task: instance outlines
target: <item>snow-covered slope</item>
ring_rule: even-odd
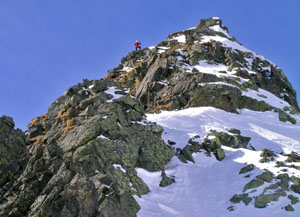
[[[214,17],[200,21],[196,27],[174,33],[155,46],[131,52],[121,60],[121,64],[108,72],[104,79],[90,81],[86,79],[70,88],[50,106],[47,113],[32,120],[28,127],[28,144],[22,143],[23,149],[28,157],[21,166],[5,160],[12,157],[4,152],[4,162],[0,157],[0,217],[80,216],[91,217],[253,217],[283,217],[300,215],[300,111],[294,89],[280,68],[262,56],[244,47],[232,36],[219,18]],[[0,144],[0,149],[5,150],[19,138],[9,135],[15,123],[9,117],[4,117],[0,127],[0,137],[5,142]]]
[[[300,155],[300,121],[299,110],[296,98],[296,94],[288,80],[280,68],[269,60],[245,47],[232,36],[218,17],[203,20],[195,27],[171,34],[163,41],[156,45],[134,52],[123,58],[120,65],[109,72],[107,78],[118,81],[130,94],[141,102],[148,113],[144,125],[155,122],[164,128],[163,138],[177,153],[163,171],[149,172],[140,168],[136,169],[137,173],[149,187],[150,192],[140,197],[135,197],[142,209],[136,214],[140,217],[166,217],[170,216],[187,217],[215,217],[224,216],[259,217],[274,216],[278,217],[291,216],[299,216],[300,208],[299,202],[300,186]]]
[[[295,212],[287,212],[284,207],[291,203],[287,196],[279,197],[279,201],[273,201],[262,209],[254,207],[255,199],[264,189],[272,184],[276,183],[276,179],[257,188],[255,192],[250,189],[246,191],[253,200],[247,206],[243,203],[233,204],[230,200],[234,194],[241,194],[245,185],[252,179],[266,170],[270,171],[275,175],[282,173],[282,167],[275,167],[277,161],[284,161],[288,157],[278,154],[276,160],[271,162],[261,163],[260,158],[261,150],[265,148],[271,149],[278,153],[284,152],[289,153],[293,151],[300,152],[300,124],[284,123],[278,120],[278,114],[273,112],[255,112],[243,108],[238,115],[211,107],[202,107],[200,108],[190,108],[178,111],[164,111],[159,114],[147,114],[147,120],[155,122],[164,127],[165,131],[162,137],[166,140],[176,141],[175,147],[182,148],[188,144],[188,140],[196,135],[200,136],[199,142],[201,143],[211,129],[222,131],[233,128],[239,129],[242,135],[251,137],[250,143],[257,151],[242,148],[236,149],[225,147],[225,160],[219,161],[213,156],[207,157],[204,150],[193,154],[194,162],[183,163],[175,156],[166,168],[166,175],[174,177],[175,183],[165,187],[159,187],[161,172],[149,172],[143,169],[137,169],[138,174],[150,188],[150,193],[141,197],[135,197],[141,207],[138,217],[171,217],[175,216],[182,217],[217,217],[224,216],[263,217],[270,216],[274,217],[299,216],[300,203],[293,205]],[[245,178],[245,174],[239,174],[240,169],[246,164],[253,164],[255,169],[248,173],[249,177]],[[285,167],[285,173],[300,177],[300,171],[294,168]],[[300,195],[288,190],[287,195],[299,196]],[[300,162],[293,164],[300,166]],[[299,122],[300,117],[295,115]]]
[[[150,192],[142,197],[134,196],[142,208],[136,216],[143,217],[232,217],[265,217],[270,216],[275,217],[300,216],[300,157],[295,153],[300,153],[300,115],[293,109],[297,107],[297,102],[291,103],[292,89],[284,74],[276,65],[262,56],[244,47],[233,38],[218,18],[212,18],[191,29],[170,35],[165,42],[149,48],[146,55],[157,52],[161,58],[170,55],[167,61],[172,62],[167,69],[172,72],[164,78],[161,74],[168,73],[160,69],[157,78],[147,76],[155,70],[149,69],[143,80],[136,82],[137,96],[141,101],[147,104],[148,111],[159,110],[168,109],[159,113],[148,113],[146,123],[155,122],[164,128],[163,139],[173,147],[177,154],[165,168],[165,175],[176,182],[161,188],[162,172],[150,172],[140,168],[136,169],[138,175],[149,186]],[[229,147],[224,144],[221,148],[224,152],[226,158],[219,160],[203,147],[206,141],[216,139],[212,132],[224,133],[233,137],[232,129],[238,130],[241,136],[251,138],[250,142],[244,147]],[[241,97],[254,100],[244,103],[241,99],[236,112],[222,105],[232,103],[229,98],[234,98],[235,92],[230,88],[239,89]],[[217,100],[210,103],[204,102],[213,98],[218,98],[217,89],[223,87],[222,93],[230,91],[227,95],[229,102],[220,97],[222,102],[220,107]],[[184,149],[189,149],[193,143],[197,143],[200,148],[185,159],[181,158]],[[192,100],[194,96],[200,98],[179,106],[178,101]],[[284,122],[281,116],[284,112],[291,118]],[[213,93],[203,91],[206,87],[211,87]],[[252,102],[260,102],[257,107],[251,106]],[[174,107],[168,105],[174,101],[178,103]],[[222,52],[226,53],[224,60],[220,57]],[[138,69],[130,63],[132,71]],[[265,105],[270,106],[265,109],[258,108]],[[185,94],[190,97],[179,98]],[[197,96],[190,93],[201,93]],[[139,59],[138,64],[145,60]],[[199,87],[192,90],[191,86]],[[191,82],[184,82],[190,78]]]

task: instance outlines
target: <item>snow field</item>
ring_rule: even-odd
[[[254,208],[254,198],[248,206],[241,203],[233,204],[228,200],[235,194],[242,194],[244,186],[255,177],[268,169],[276,175],[280,172],[280,168],[275,168],[275,162],[259,163],[261,151],[254,151],[246,149],[234,149],[223,146],[226,158],[221,161],[217,161],[214,156],[207,157],[204,151],[192,154],[196,163],[182,163],[175,155],[166,167],[166,175],[175,177],[175,183],[163,188],[159,186],[161,172],[149,172],[140,168],[136,169],[138,174],[150,188],[150,193],[141,197],[134,197],[142,208],[138,213],[138,217],[171,217],[175,216],[182,217],[254,217],[263,217],[270,216],[274,217],[299,216],[300,204],[293,205],[295,212],[286,212],[283,207],[291,203],[287,197],[280,197],[278,201],[273,203],[262,209]],[[240,129],[241,135],[251,137],[250,143],[257,150],[268,148],[278,153],[295,151],[300,152],[300,123],[294,124],[279,122],[278,114],[272,111],[266,112],[257,112],[245,109],[240,110],[240,114],[229,113],[212,107],[202,107],[200,108],[190,108],[178,111],[163,111],[159,114],[147,114],[147,121],[156,122],[165,129],[163,136],[164,141],[172,140],[176,142],[175,147],[182,148],[186,145],[188,140],[196,135],[200,135],[200,143],[210,130],[225,131],[231,128]],[[251,163],[255,165],[255,169],[245,174],[239,174],[240,169]],[[246,191],[250,197],[256,196],[271,183],[266,183],[258,188],[256,192]],[[287,173],[300,177],[299,171],[292,168],[287,168]],[[277,160],[284,161],[286,157],[279,155]],[[234,211],[228,211],[227,207],[234,205]],[[291,191],[288,195],[298,196]],[[250,178],[244,178],[246,174],[250,174]]]

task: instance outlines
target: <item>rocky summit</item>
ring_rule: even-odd
[[[0,117],[0,217],[7,217],[165,217],[172,216],[191,217],[242,216],[246,217],[261,216],[298,216],[300,211],[300,116],[295,91],[280,68],[262,56],[244,47],[232,36],[218,17],[201,20],[196,27],[171,34],[157,45],[132,52],[122,59],[120,65],[110,71],[102,80],[86,80],[71,87],[49,107],[47,113],[32,120],[26,132],[14,128],[13,118],[5,116]]]

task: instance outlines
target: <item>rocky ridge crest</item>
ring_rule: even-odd
[[[284,109],[299,113],[298,105],[296,99],[296,93],[280,68],[263,57],[245,48],[232,37],[229,33],[227,27],[222,25],[222,21],[218,18],[210,18],[212,19],[201,20],[199,24],[194,28],[174,33],[168,36],[166,40],[160,42],[157,46],[145,48],[138,52],[132,52],[128,56],[123,58],[119,66],[109,71],[105,79],[112,79],[117,81],[124,87],[130,89],[130,94],[136,97],[144,106],[146,112],[155,112],[161,110],[172,110],[192,107],[211,106],[231,112],[237,112],[238,109],[245,108],[257,111],[275,110],[287,119],[290,119],[284,111],[269,104],[264,101],[265,96],[259,93],[259,89],[265,90],[286,101],[289,105]],[[250,91],[255,91],[259,97],[254,98],[249,96]]]
[[[174,33],[156,46],[143,49],[137,52],[132,52],[122,59],[119,66],[109,71],[105,79],[91,81],[87,80],[71,87],[51,105],[45,115],[35,118],[28,126],[27,136],[19,130],[14,130],[13,119],[3,116],[0,120],[0,174],[4,174],[0,180],[0,216],[7,217],[28,216],[32,217],[43,216],[79,216],[102,217],[135,216],[140,208],[132,195],[140,196],[149,192],[148,186],[137,175],[136,166],[151,171],[161,171],[161,187],[172,184],[176,179],[167,176],[163,169],[175,154],[182,162],[193,161],[192,153],[205,150],[208,155],[213,154],[220,162],[226,157],[222,145],[234,148],[251,148],[249,142],[251,138],[242,136],[237,129],[231,129],[228,134],[214,131],[200,144],[191,139],[183,149],[174,150],[171,140],[167,145],[162,138],[163,128],[153,123],[145,122],[145,112],[158,112],[162,110],[173,110],[191,107],[212,106],[229,112],[238,113],[242,107],[257,111],[278,111],[280,121],[297,122],[291,116],[299,112],[295,91],[281,70],[275,65],[261,56],[241,46],[217,17],[203,20],[194,28]],[[258,207],[267,205],[274,197],[278,199],[286,190],[290,189],[299,194],[300,183],[297,177],[275,176],[266,172],[265,175],[257,177],[247,185],[247,189],[252,189],[272,179],[282,181],[272,188],[278,190],[276,195],[267,196],[264,191],[255,203]],[[281,108],[266,102],[268,96],[264,95],[267,91],[284,100],[286,104]],[[247,205],[250,199],[245,192],[239,192],[230,199],[234,204],[243,201]],[[295,154],[290,156],[291,162],[297,162],[299,155]],[[272,159],[267,149],[263,158],[267,161]],[[242,170],[241,174],[251,171],[251,165]],[[282,161],[281,167],[290,166]]]
[[[152,123],[144,123],[144,112],[139,102],[130,96],[114,81],[97,80],[93,81],[84,80],[84,82],[71,87],[49,107],[47,114],[36,118],[28,125],[29,149],[25,151],[29,157],[28,162],[22,162],[25,170],[13,179],[6,180],[8,188],[1,189],[0,200],[0,216],[97,216],[101,217],[110,216],[134,216],[140,207],[132,196],[146,194],[149,190],[146,184],[137,175],[135,167],[145,168],[150,171],[162,170],[174,154],[173,150],[161,140],[162,128]],[[9,121],[8,125],[13,128],[12,119],[2,117]],[[9,168],[13,168],[13,163]]]

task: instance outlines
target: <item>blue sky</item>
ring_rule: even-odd
[[[108,1],[96,0],[10,0],[0,2],[0,116],[4,114],[13,117],[16,123],[16,127],[26,129],[27,124],[35,117],[46,113],[49,106],[57,97],[61,96],[68,87],[79,82],[84,78],[97,79],[104,77],[109,69],[114,68],[120,63],[120,59],[134,49],[133,42],[138,39],[142,42],[142,46],[149,46],[154,45],[166,38],[168,34],[195,26],[201,18],[206,18],[217,16],[223,20],[223,24],[228,27],[231,34],[246,47],[259,53],[278,65],[284,71],[297,93],[299,103],[300,82],[300,0],[253,0],[249,1],[233,0],[216,0],[212,1],[192,0],[112,0]]]

